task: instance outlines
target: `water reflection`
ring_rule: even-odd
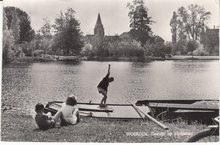
[[[112,65],[111,70],[111,74],[116,80],[110,84],[109,88],[108,99],[107,101],[111,103],[126,103],[129,101],[135,101],[139,99],[193,99],[191,98],[200,99],[207,99],[211,98],[215,99],[219,97],[220,78],[219,73],[220,69],[218,61],[156,61],[147,63],[131,62],[105,62],[83,61],[74,63],[70,62],[61,62],[39,63],[24,65],[8,66],[3,69],[2,90],[2,98],[4,102],[10,104],[11,101],[15,101],[18,106],[27,110],[33,107],[37,102],[44,102],[56,100],[64,100],[68,95],[72,93],[78,96],[78,100],[82,102],[89,102],[90,100],[94,102],[100,102],[101,97],[96,88],[99,82],[107,73],[108,64]]]

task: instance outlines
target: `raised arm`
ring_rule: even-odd
[[[110,65],[111,67],[110,63],[108,67],[108,72],[106,76],[104,77],[107,78],[108,78],[110,74]]]
[[[108,70],[108,74],[110,74],[110,69],[111,65],[109,64]]]

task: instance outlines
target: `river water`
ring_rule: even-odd
[[[219,89],[220,85],[220,68],[219,61],[193,61],[189,60],[179,61],[170,61],[153,61],[148,63],[134,62],[108,62],[86,61],[71,63],[58,62],[9,65],[3,68],[2,73],[2,102],[7,105],[11,105],[18,109],[25,111],[33,109],[35,104],[39,102],[45,103],[49,101],[60,100],[64,101],[66,97],[71,94],[75,94],[78,98],[79,102],[100,102],[102,96],[98,92],[96,87],[99,82],[107,73],[108,64],[111,64],[111,75],[116,79],[109,86],[107,103],[128,103],[128,101],[136,102],[136,100],[149,99],[218,99],[220,93]]]

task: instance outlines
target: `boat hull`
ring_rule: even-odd
[[[79,111],[80,115],[86,117],[102,118],[115,119],[143,119],[144,115],[136,110],[131,104],[107,104],[107,107],[100,107],[99,104],[95,103],[78,103]],[[45,110],[45,112],[50,112],[53,114],[55,114],[61,107],[63,102],[50,102],[46,105]],[[139,109],[145,113],[150,113],[150,110],[148,106],[138,106]]]

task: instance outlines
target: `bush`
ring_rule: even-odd
[[[201,44],[197,49],[193,51],[193,55],[200,56],[205,56],[210,54],[204,49],[204,48]]]
[[[125,56],[129,57],[130,56],[139,57],[143,57],[144,55],[144,51],[145,51],[143,47],[142,47],[140,43],[134,40],[132,42],[122,41],[118,44],[117,53],[118,54],[121,56]]]
[[[81,55],[84,56],[94,56],[95,54],[95,52],[92,45],[90,43],[86,43],[88,44],[85,44],[81,51]]]
[[[187,50],[189,53],[190,51],[193,58],[193,51],[197,49],[199,46],[198,42],[194,40],[189,40],[187,43]]]
[[[44,52],[44,50],[34,50],[33,52],[33,56],[38,57],[36,56],[41,57]]]

